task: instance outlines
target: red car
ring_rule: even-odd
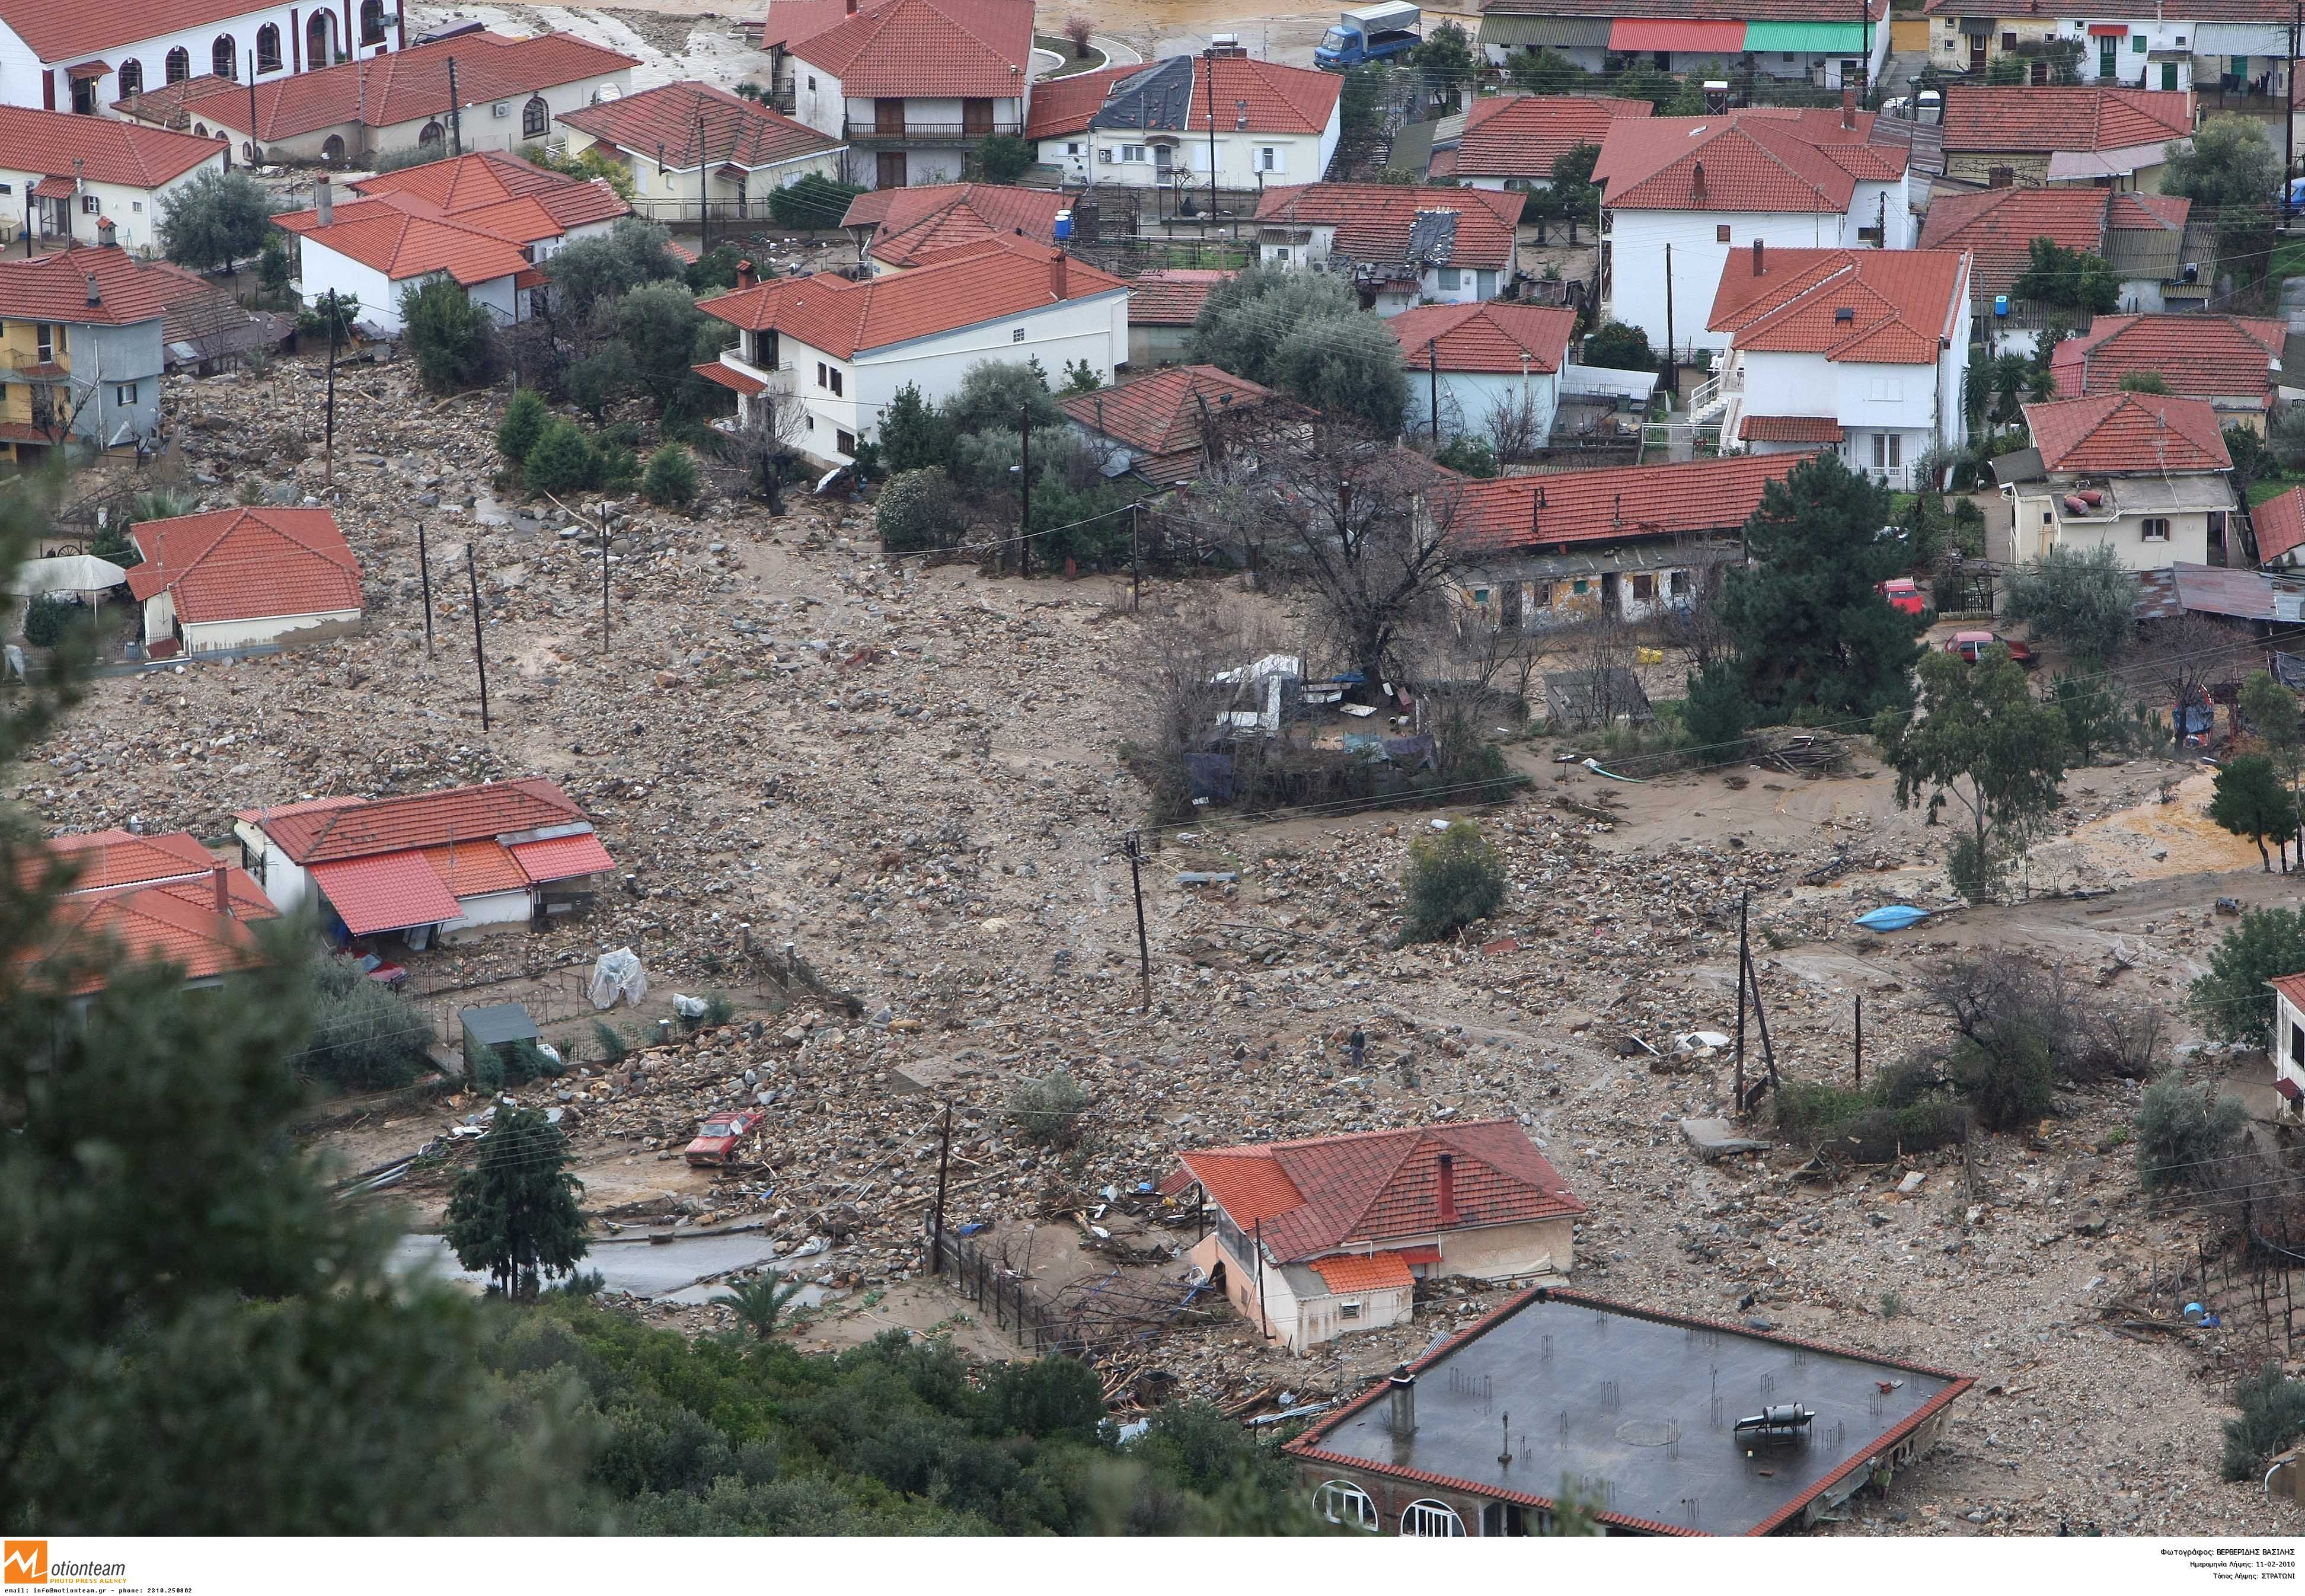
[[[1924,613],[1927,604],[1914,580],[1909,578],[1896,578],[1876,584],[1876,590],[1893,608],[1906,614],[1917,615]]]
[[[756,1109],[716,1114],[704,1122],[699,1133],[685,1150],[687,1163],[697,1166],[726,1165],[734,1159],[740,1146],[755,1133],[767,1116]]]
[[[2026,643],[2005,639],[1990,631],[1961,631],[1944,644],[1944,651],[1960,655],[1971,663],[1978,662],[1985,651],[1996,644],[2006,647],[2012,659],[2021,666],[2029,667],[2035,663],[2032,652]]]

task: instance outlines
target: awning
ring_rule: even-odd
[[[1960,20],[1959,30],[1961,35],[1969,37],[1989,37],[1995,32],[1995,19],[1988,17],[1964,17]]]
[[[1665,51],[1731,55],[1743,53],[1748,23],[1740,21],[1671,19],[1619,19],[1611,25],[1609,48],[1622,52]]]
[[[1750,53],[1788,52],[1860,56],[1867,53],[1866,29],[1855,22],[1756,21],[1747,24],[1743,48]]]
[[[710,381],[744,395],[752,395],[766,391],[766,383],[716,361],[691,367],[693,371]]]
[[[69,79],[78,81],[98,80],[110,74],[113,70],[108,63],[99,60],[90,60],[69,66],[66,71]]]
[[[515,290],[526,290],[544,286],[550,279],[539,268],[531,266],[515,274],[513,281]]]
[[[2276,1091],[2284,1099],[2293,1107],[2305,1099],[2305,1091],[2301,1091],[2297,1082],[2285,1076],[2277,1076],[2274,1083]]]
[[[2156,143],[2102,150],[2051,151],[2046,175],[2050,182],[2080,182],[2129,175],[2141,169],[2161,165],[2165,161],[2167,144]],[[2190,148],[2190,140],[2179,139],[2169,142]]]
[[[1492,13],[1483,15],[1477,37],[1479,44],[1507,48],[1605,48],[1609,45],[1611,24],[1609,18],[1560,18]]]
[[[2111,23],[2090,23],[2088,30],[2089,36],[2098,38],[2126,38],[2130,32],[2129,25],[2124,22]]]
[[[614,869],[614,861],[595,833],[588,832],[512,845],[510,852],[532,882],[539,884],[607,872]]]
[[[314,863],[308,869],[350,932],[362,936],[440,923],[459,918],[462,911],[455,898],[419,852],[410,849],[345,861]]]
[[[1420,1265],[1433,1265],[1442,1261],[1441,1251],[1436,1244],[1425,1244],[1398,1249],[1400,1257],[1404,1262],[1412,1266]]]
[[[49,175],[42,177],[30,191],[33,197],[46,199],[69,198],[77,191],[77,182],[72,177]]]
[[[2283,24],[2238,22],[2197,23],[2192,40],[2196,54],[2209,55],[2275,56],[2287,55],[2286,25]]]

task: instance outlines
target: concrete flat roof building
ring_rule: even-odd
[[[1643,1310],[1542,1286],[1525,1292],[1289,1443],[1303,1481],[1331,1521],[1391,1535],[1537,1534],[1564,1491],[1581,1497],[1612,1534],[1750,1535],[1803,1526],[1869,1482],[1881,1486],[1936,1444],[1947,1406],[1973,1383],[1969,1378],[1728,1324]],[[1771,1409],[1799,1411],[1771,1440],[1738,1425]]]

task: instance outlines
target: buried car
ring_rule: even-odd
[[[704,1122],[695,1138],[687,1146],[685,1156],[688,1164],[699,1166],[724,1165],[733,1160],[741,1146],[755,1133],[767,1116],[756,1109],[714,1114]]]

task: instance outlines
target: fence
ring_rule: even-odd
[[[923,1224],[932,1253],[931,1270],[940,1275],[949,1271],[957,1290],[973,1299],[981,1313],[989,1313],[993,1328],[1012,1332],[1018,1346],[1040,1354],[1052,1350],[1093,1362],[1093,1350],[1063,1336],[1060,1319],[1021,1278],[1008,1278],[975,1242],[948,1230],[940,1238],[936,1235],[932,1213]]]

